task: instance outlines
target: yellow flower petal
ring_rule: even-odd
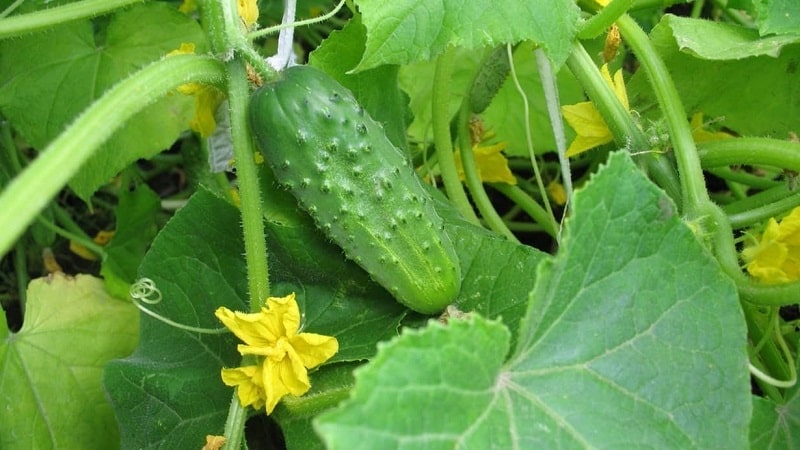
[[[216,127],[215,113],[225,97],[221,91],[212,86],[195,83],[186,83],[177,87],[177,91],[185,95],[193,95],[195,98],[195,115],[191,120],[189,125],[193,131],[197,132],[204,138],[211,136]],[[178,49],[172,51],[166,54],[166,57],[181,54],[195,54],[195,45],[192,43],[181,43]]]
[[[69,249],[75,254],[86,260],[93,261],[97,260],[98,256],[83,245],[76,241],[70,240]],[[108,231],[100,230],[92,240],[97,244],[101,246],[107,245],[113,237],[116,231]]]
[[[565,155],[571,157],[593,148],[613,141],[613,135],[597,109],[592,102],[582,102],[577,104],[561,106],[562,114],[567,122],[575,131],[577,135],[575,139],[570,145]],[[616,96],[627,110],[630,110],[629,103],[621,69],[617,71],[612,78],[606,63],[600,69],[601,75],[612,88]]]
[[[334,337],[310,333],[302,333],[295,336],[290,339],[291,346],[296,350],[301,359],[304,366],[310,369],[318,366],[338,352],[338,342]]]
[[[220,450],[225,443],[227,439],[223,436],[207,435],[206,438],[206,443],[201,450]]]
[[[299,328],[300,320],[299,308],[295,298],[295,294],[292,293],[287,296],[278,298],[272,297],[267,300],[267,307],[272,315],[273,313],[276,317],[275,324],[276,328],[275,333],[282,336],[292,336],[296,334]]]
[[[742,258],[746,263],[746,269],[750,275],[765,283],[785,283],[800,280],[800,206],[779,222],[770,217],[764,232],[757,238],[757,242],[746,247],[742,252]]]
[[[195,54],[195,43],[181,43],[178,49],[168,52],[165,56],[167,57],[175,55],[186,54]]]
[[[561,206],[565,204],[567,199],[566,192],[564,187],[559,181],[553,180],[546,186],[546,190],[551,199],[558,205]]]
[[[508,159],[504,156],[502,152],[508,145],[504,142],[488,146],[483,146],[477,145],[473,147],[473,154],[481,181],[487,183],[498,182],[516,185],[517,181],[510,169]],[[456,150],[455,155],[456,166],[460,180],[465,180],[462,162],[460,152]]]
[[[263,370],[261,366],[256,365],[254,366],[248,366],[231,369],[222,369],[221,373],[221,377],[224,383],[229,386],[237,387],[237,396],[243,407],[252,406],[257,409],[265,406],[264,397]]]
[[[606,144],[613,141],[613,135],[592,102],[583,102],[573,105],[568,105],[562,106],[562,114],[569,125],[576,131],[577,135],[566,151],[566,156],[571,157],[593,148]]]
[[[243,21],[245,25],[248,29],[254,24],[255,24],[259,16],[259,12],[257,2],[257,0],[237,0],[238,12]]]
[[[189,14],[197,10],[198,9],[197,2],[196,0],[183,0],[182,4],[179,6],[178,11],[185,14]]]
[[[241,340],[250,345],[255,346],[265,346],[277,340],[278,335],[269,333],[269,329],[265,325],[265,312],[247,314],[249,313],[234,312],[224,307],[220,307],[215,312],[216,317]]]
[[[195,115],[190,123],[191,129],[199,133],[204,138],[211,136],[216,127],[215,113],[224,99],[224,94],[213,86],[199,85],[201,87],[195,91]],[[196,83],[190,83],[190,85],[196,85]]]
[[[719,140],[733,137],[731,134],[719,131],[710,131],[706,129],[703,120],[703,112],[699,112],[692,115],[690,122],[690,124],[692,131],[692,138],[697,143]]]
[[[622,71],[618,70],[614,75],[612,80],[607,64],[604,64],[601,68],[601,73],[603,77],[612,87],[616,96],[628,112],[630,109],[629,102],[623,76]]]

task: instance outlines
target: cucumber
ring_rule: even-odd
[[[345,255],[364,269],[399,301],[415,311],[427,314],[439,312],[454,300],[460,289],[461,273],[453,243],[443,231],[443,222],[433,207],[433,200],[404,154],[389,141],[382,129],[360,106],[349,91],[323,72],[307,66],[295,66],[283,71],[280,79],[257,90],[251,97],[249,112],[250,124],[260,150],[274,172],[276,180],[290,191],[323,232],[344,250]]]
[[[493,49],[487,54],[473,80],[469,95],[469,101],[470,109],[473,114],[479,114],[486,110],[504,83],[510,72],[510,63],[506,46],[502,45]]]

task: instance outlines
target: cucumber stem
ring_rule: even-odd
[[[473,224],[480,225],[480,222],[467,197],[457,173],[450,130],[450,116],[449,112],[450,90],[454,55],[451,49],[440,55],[437,61],[434,76],[432,98],[432,122],[435,147],[443,182],[447,196],[464,218]]]
[[[465,182],[475,204],[488,227],[513,242],[519,242],[513,233],[507,226],[494,207],[485,190],[480,176],[472,149],[472,144],[468,127],[470,116],[469,96],[467,94],[462,102],[458,117],[458,141]]]
[[[629,15],[622,15],[617,21],[620,32],[627,44],[636,55],[647,75],[665,119],[676,159],[680,176],[683,212],[691,220],[697,218],[706,205],[711,204],[706,187],[700,161],[683,105],[676,88],[663,61],[661,60],[649,38],[637,23]]]

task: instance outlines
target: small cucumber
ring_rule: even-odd
[[[460,289],[461,272],[453,245],[443,230],[443,223],[433,207],[433,201],[404,154],[388,140],[381,126],[361,108],[350,92],[323,72],[307,66],[295,66],[284,71],[280,79],[261,88],[252,95],[249,112],[251,127],[259,147],[279,182],[290,190],[300,204],[314,219],[318,227],[344,250],[346,256],[356,262],[399,301],[415,311],[428,314],[439,312],[455,299]]]
[[[502,45],[490,51],[481,63],[481,66],[474,79],[470,90],[469,99],[470,111],[475,114],[479,114],[486,110],[504,83],[510,72],[510,63],[506,46]]]

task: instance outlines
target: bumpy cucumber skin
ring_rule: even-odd
[[[492,50],[484,59],[480,68],[473,81],[469,96],[470,109],[472,113],[479,114],[486,110],[504,83],[510,72],[510,63],[506,47],[507,46],[503,45]]]
[[[280,80],[262,87],[252,95],[249,113],[251,127],[259,147],[279,182],[290,190],[327,236],[343,248],[346,256],[356,262],[399,301],[415,311],[427,314],[439,312],[455,299],[460,289],[461,273],[453,244],[443,232],[442,220],[433,208],[433,202],[405,156],[386,137],[381,127],[358,104],[350,92],[323,72],[307,66],[295,66],[284,71]]]

